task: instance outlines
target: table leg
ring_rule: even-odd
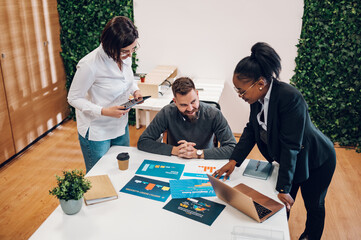
[[[139,129],[140,127],[140,122],[139,109],[135,109],[135,115],[136,129]]]
[[[150,123],[150,111],[148,110],[145,111],[146,117],[146,127],[148,127]]]

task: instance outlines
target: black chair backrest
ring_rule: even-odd
[[[200,101],[208,104],[215,107],[220,110],[221,110],[221,108],[219,104],[219,103],[212,101],[200,100]]]

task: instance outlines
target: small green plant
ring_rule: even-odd
[[[91,184],[89,180],[85,179],[84,176],[85,175],[82,170],[73,170],[71,171],[63,171],[63,176],[58,176],[56,175],[57,182],[57,186],[55,187],[51,190],[49,190],[49,194],[55,196],[59,199],[66,200],[78,200],[82,198],[84,194],[85,193],[91,188]]]

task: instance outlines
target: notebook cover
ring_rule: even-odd
[[[258,160],[250,159],[248,164],[247,164],[246,168],[243,173],[244,177],[245,176],[266,180],[271,174],[273,169],[273,165],[270,163],[266,161],[262,161]],[[258,162],[259,162],[259,166],[257,167]]]
[[[84,198],[86,205],[89,205],[102,202],[111,200],[119,198],[118,197],[118,195],[113,186],[108,175],[99,175],[95,176],[86,177],[91,183],[91,189],[87,191],[84,195]]]

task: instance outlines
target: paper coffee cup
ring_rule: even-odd
[[[117,158],[118,164],[120,170],[127,170],[129,166],[129,158],[130,158],[128,153],[127,152],[123,152],[123,153],[118,154]]]

